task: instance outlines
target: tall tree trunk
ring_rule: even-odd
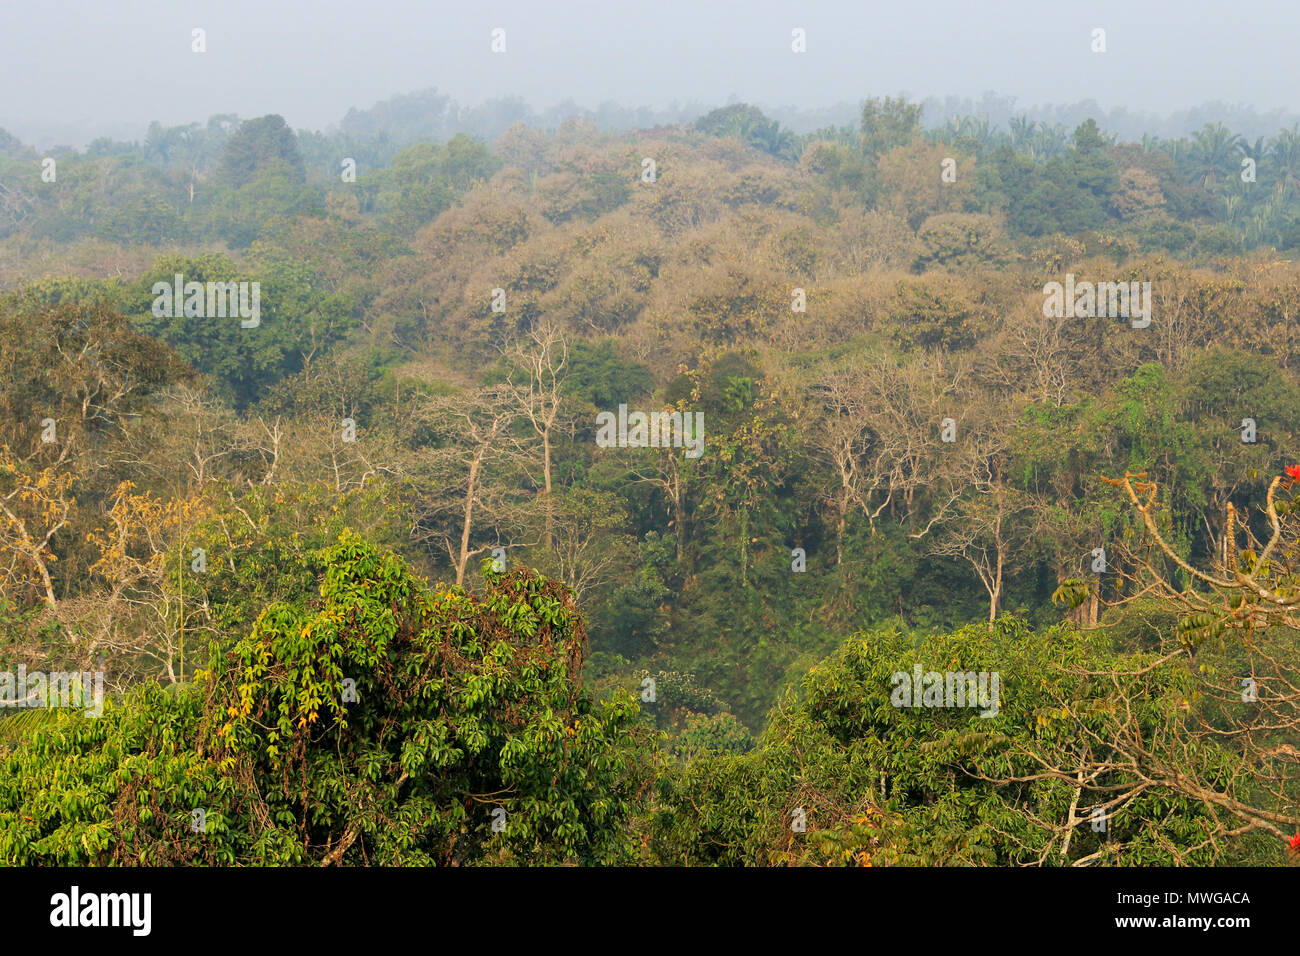
[[[469,475],[461,539],[456,582],[457,586],[462,586],[464,579],[468,558],[472,516],[477,480],[480,468],[481,454],[477,454],[471,463]]]
[[[551,457],[551,446],[549,438],[549,426],[542,432],[544,456],[544,490],[545,524],[544,541],[545,549],[548,554],[553,550],[553,520],[551,496],[552,492]]]
[[[687,536],[686,519],[680,473],[674,465],[670,482],[670,498],[673,506],[676,535],[676,556],[679,567],[684,559]]]
[[[996,569],[993,581],[993,586],[990,590],[990,602],[989,627],[992,631],[999,610],[1002,587],[1005,556],[1003,547],[999,547],[997,553]]]
[[[748,514],[747,510],[742,510],[741,517],[741,548],[740,552],[741,562],[741,566],[742,588],[747,588],[748,518]]]
[[[848,503],[847,492],[842,494],[838,503],[836,558],[837,567],[842,566],[843,562],[844,539],[846,531],[846,516]]]

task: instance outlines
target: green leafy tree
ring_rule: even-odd
[[[892,629],[857,635],[803,677],[799,694],[778,706],[753,752],[704,755],[659,779],[660,808],[653,818],[652,848],[663,863],[742,865],[1202,865],[1233,859],[1222,838],[1242,821],[1221,809],[1249,791],[1250,783],[1234,774],[1235,758],[1227,747],[1183,749],[1176,735],[1189,713],[1181,705],[1191,686],[1186,669],[1149,655],[1118,655],[1105,635],[1058,627],[1035,633],[1010,618],[992,632],[978,626],[915,640]],[[997,706],[895,706],[900,673],[910,677],[918,663],[925,672],[987,673],[985,698],[991,701],[993,672],[1000,676]],[[1094,807],[1105,813],[1105,830],[1094,829]]]
[[[70,714],[39,730],[0,761],[0,861],[6,864],[216,864],[467,865],[479,863],[617,863],[631,860],[634,849],[629,822],[645,762],[633,727],[639,705],[629,696],[596,702],[579,685],[586,640],[581,616],[563,589],[523,569],[490,578],[487,594],[478,599],[459,589],[431,591],[398,560],[345,533],[336,544],[315,554],[319,593],[309,603],[268,605],[249,635],[173,696],[151,686],[137,690],[96,720]],[[205,831],[193,833],[191,810],[206,809]]]
[[[216,174],[218,182],[237,188],[252,182],[262,171],[278,163],[287,169],[292,180],[302,182],[305,177],[305,168],[294,134],[281,116],[272,114],[243,122],[226,142]]]
[[[868,98],[863,105],[860,126],[862,149],[870,157],[877,157],[898,146],[905,145],[920,134],[923,105],[908,103],[904,97],[886,98]]]
[[[714,110],[697,120],[695,124],[697,129],[711,136],[732,136],[760,150],[785,159],[793,159],[797,152],[796,142],[792,132],[781,127],[780,123],[765,116],[759,108],[742,103],[738,103]]]

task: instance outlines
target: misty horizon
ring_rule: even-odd
[[[204,121],[215,114],[282,115],[294,130],[333,130],[350,111],[435,89],[466,112],[512,98],[550,126],[569,115],[631,115],[634,127],[685,122],[731,102],[750,102],[796,133],[853,122],[866,97],[902,95],[926,104],[925,125],[939,125],[956,113],[984,114],[995,127],[1012,115],[1092,117],[1123,139],[1141,134],[1184,135],[1207,122],[1226,122],[1247,136],[1270,135],[1300,119],[1285,101],[1300,72],[1285,44],[1300,23],[1300,11],[1277,2],[1254,5],[1249,22],[1208,3],[1149,5],[1140,11],[1112,2],[1046,23],[1022,0],[974,8],[871,11],[833,2],[804,7],[766,2],[748,6],[743,20],[725,3],[703,9],[671,0],[638,17],[584,1],[558,12],[504,2],[467,15],[450,14],[446,3],[415,10],[387,0],[371,3],[362,14],[337,0],[317,4],[309,18],[276,4],[176,5],[144,0],[111,11],[72,0],[38,9],[0,12],[0,85],[11,92],[0,104],[0,126],[31,146],[82,148],[95,138],[140,139],[155,120],[165,127]],[[505,53],[492,53],[492,30],[505,30]],[[194,28],[205,30],[205,52],[190,49]],[[1105,29],[1105,53],[1091,50],[1095,29]],[[794,29],[804,30],[806,52],[792,51]]]

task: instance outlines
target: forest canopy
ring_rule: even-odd
[[[1295,487],[1300,481],[1300,130],[1249,141],[1217,122],[1176,137],[1124,141],[1092,117],[1071,125],[958,116],[930,125],[920,103],[869,97],[856,123],[799,134],[750,104],[732,104],[678,124],[617,131],[574,116],[547,128],[510,121],[489,138],[460,132],[445,97],[426,93],[351,112],[336,131],[293,131],[281,116],[226,116],[46,157],[0,132],[0,675],[0,854],[2,864],[619,865],[1283,865],[1300,845],[1300,668]],[[103,714],[53,704],[55,686],[29,676],[98,674]]]

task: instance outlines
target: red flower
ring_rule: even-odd
[[[1293,465],[1291,466],[1286,466],[1285,469],[1286,475],[1293,481],[1300,482],[1300,465]]]
[[[1292,852],[1300,853],[1300,833],[1296,833],[1288,842],[1289,847]]]

